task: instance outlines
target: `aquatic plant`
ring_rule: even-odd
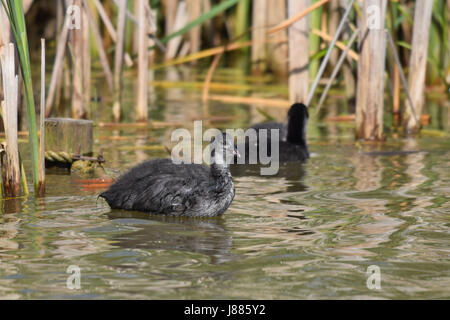
[[[36,120],[35,105],[31,72],[30,56],[29,52],[27,32],[22,1],[6,0],[0,0],[3,6],[10,22],[12,31],[16,41],[17,50],[19,56],[20,68],[23,80],[24,88],[24,93],[26,106],[27,122],[29,134],[30,151],[31,155],[33,180],[35,190],[38,194],[39,182],[39,149],[37,127]]]

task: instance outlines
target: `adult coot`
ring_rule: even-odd
[[[309,117],[307,107],[301,103],[294,103],[288,112],[288,119],[287,123],[270,122],[257,124],[251,127],[251,128],[256,130],[258,139],[256,141],[246,138],[245,155],[247,161],[249,154],[249,145],[256,145],[259,154],[259,149],[261,142],[259,136],[259,132],[262,128],[267,130],[267,138],[265,142],[269,156],[275,156],[271,149],[271,138],[270,129],[279,129],[279,143],[278,158],[280,162],[295,161],[306,161],[309,157],[309,152],[306,137],[306,130]]]
[[[270,129],[276,129],[280,130],[279,135],[280,140],[287,141],[288,132],[288,128],[291,127],[292,129],[292,133],[294,133],[296,128],[302,127],[306,128],[308,118],[308,114],[307,107],[302,103],[295,103],[289,108],[287,119],[287,123],[275,122],[265,122],[256,124],[250,127],[251,128],[255,129],[258,133],[260,129],[268,129],[268,137],[270,138]]]
[[[220,134],[213,139],[211,145],[211,166],[196,164],[176,164],[170,159],[158,159],[145,162],[133,168],[121,177],[104,192],[99,196],[105,199],[112,209],[138,210],[151,213],[178,216],[205,217],[217,216],[223,214],[233,200],[235,193],[234,186],[227,159],[233,159],[233,155],[238,155],[231,137],[226,134]]]

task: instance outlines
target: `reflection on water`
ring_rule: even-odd
[[[352,128],[344,124],[320,123],[312,117],[308,130],[312,158],[305,163],[292,163],[281,165],[277,176],[260,176],[258,166],[232,166],[236,190],[235,200],[223,217],[211,219],[186,219],[151,216],[137,212],[111,211],[97,195],[102,191],[83,187],[77,180],[81,177],[53,173],[48,175],[48,196],[44,199],[23,198],[0,201],[0,297],[10,299],[36,298],[231,299],[297,299],[324,298],[343,299],[448,298],[450,279],[449,243],[450,143],[446,138],[424,138],[417,140],[394,140],[378,145],[365,145],[360,149],[354,145]],[[104,147],[108,175],[116,176],[137,163],[151,158],[168,156],[164,153],[143,148],[131,149],[129,145],[170,144],[170,130],[119,129],[114,131],[96,129],[96,148]],[[199,92],[186,92],[178,88],[156,89],[151,118],[160,121],[187,121],[187,128],[192,129],[191,119],[204,111]],[[209,124],[223,128],[247,126],[262,119],[257,106],[224,105],[211,102],[208,112],[212,115],[233,116],[236,120]],[[382,291],[371,291],[366,286],[366,270],[369,265],[380,265]],[[67,269],[71,264],[81,267],[81,291],[66,289]],[[278,110],[266,109],[278,120],[284,121],[286,115]],[[345,112],[340,105],[330,106],[331,115]],[[173,79],[184,79],[172,69],[169,76]],[[104,121],[108,121],[109,114],[105,113]]]
[[[154,216],[138,212],[127,212],[115,210],[108,213],[109,217],[121,223],[133,223],[133,219],[140,219],[147,220],[149,223],[143,223],[141,228],[137,231],[114,237],[112,240],[115,246],[126,249],[130,248],[160,250],[168,250],[183,251],[202,254],[211,257],[210,264],[217,264],[231,261],[232,236],[225,226],[223,218],[205,219]]]
[[[232,164],[230,169],[232,176],[236,179],[250,177],[254,177],[255,179],[262,178],[262,180],[269,180],[267,181],[280,180],[285,181],[287,184],[285,189],[279,190],[274,191],[277,192],[287,192],[304,191],[308,188],[303,184],[303,178],[305,174],[304,164],[297,162],[292,162],[288,163],[280,163],[278,172],[274,175],[269,175],[261,176],[261,168],[269,167],[262,165],[256,164],[252,165],[246,164],[238,165],[240,164]],[[257,192],[259,190],[254,190]]]

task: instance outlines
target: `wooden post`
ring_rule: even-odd
[[[73,154],[80,151],[80,155],[91,156],[93,152],[93,121],[87,120],[80,120],[68,118],[47,118],[45,121],[45,151],[64,152]]]
[[[384,29],[386,12],[387,0],[365,0],[362,5],[363,17],[359,22],[360,42],[359,46],[361,49],[358,67],[357,103],[356,116],[356,138],[368,140],[383,140],[384,81],[386,42]]]
[[[288,75],[288,55],[289,47],[287,43],[268,43],[268,55],[270,58],[268,62],[269,68],[273,72],[283,78]],[[268,7],[267,22],[270,27],[277,25],[280,21],[284,21],[286,18],[286,2],[277,0],[268,0]],[[284,31],[279,31],[276,35],[277,38],[287,38],[287,30],[282,30]]]
[[[267,46],[266,42],[267,38],[267,34],[266,30],[267,26],[267,16],[268,0],[260,0],[256,1],[253,1],[252,6],[253,4],[252,14],[253,18],[252,33],[252,73],[259,75],[265,72],[267,68]]]
[[[122,87],[123,81],[122,83],[123,66],[124,52],[125,38],[126,20],[127,0],[119,0],[118,11],[117,41],[116,42],[114,73],[114,100],[113,113],[114,119],[117,123],[120,119],[121,115],[121,107]]]
[[[148,48],[149,44],[148,29],[147,17],[146,12],[146,0],[138,0],[139,9],[138,22],[139,20],[138,43],[138,80],[137,105],[137,121],[147,121],[148,117],[148,71],[149,57]]]
[[[3,84],[5,100],[0,102],[1,104],[2,116],[5,128],[6,142],[5,151],[6,149],[6,157],[1,159],[2,164],[1,167],[5,196],[10,197],[20,196],[21,191],[20,168],[17,136],[18,128],[17,129],[18,121],[18,76],[16,75],[15,68],[14,45],[10,43],[4,49],[4,55],[0,53]]]
[[[304,17],[289,27],[289,99],[291,103],[300,102],[306,102],[308,97],[309,81],[309,17]],[[288,0],[288,16],[291,17],[306,9],[310,6],[310,0]]]
[[[409,90],[411,93],[413,106],[417,117],[417,121],[413,116],[410,107],[406,106],[405,111],[404,128],[407,133],[417,133],[420,129],[420,119],[422,114],[425,96],[425,82],[427,62],[431,20],[434,1],[426,0],[416,0],[416,4],[413,28],[413,35],[411,56],[409,70]],[[405,104],[409,104],[408,100]]]

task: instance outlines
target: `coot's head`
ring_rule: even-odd
[[[235,157],[240,157],[239,153],[235,144],[233,137],[226,133],[221,133],[212,138],[211,143],[211,162],[217,164],[222,164],[220,165],[228,164],[232,163]]]
[[[291,107],[288,113],[287,141],[294,144],[306,144],[306,129],[309,116],[307,108],[303,103],[294,103]]]

